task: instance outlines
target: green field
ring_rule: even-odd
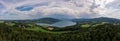
[[[68,32],[66,31],[60,31],[62,32],[58,31],[52,31],[46,30],[41,27],[40,27],[34,26],[36,27],[29,28],[25,28],[26,30],[30,30],[38,32],[42,32],[55,34],[60,34]],[[45,27],[45,26],[44,25],[44,27]]]
[[[0,21],[0,23],[4,23],[4,21]]]

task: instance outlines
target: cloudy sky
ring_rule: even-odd
[[[0,0],[0,20],[5,19],[33,19],[40,18],[49,17],[61,19],[67,19],[82,18],[90,18],[105,17],[116,18],[120,19],[120,11],[119,13],[120,9],[120,1],[118,0]]]

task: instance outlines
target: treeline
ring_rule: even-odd
[[[111,24],[107,24],[99,25],[94,27],[84,28],[79,27],[79,25],[77,25],[75,26],[79,29],[77,30],[75,30],[67,33],[57,34],[48,33],[42,32],[38,31],[40,32],[36,32],[31,30],[26,30],[22,28],[18,28],[14,26],[8,26],[4,24],[0,24],[0,41],[120,41],[120,25]]]

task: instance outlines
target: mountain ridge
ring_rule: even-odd
[[[82,23],[87,22],[103,22],[116,23],[120,23],[120,19],[112,18],[104,17],[100,17],[98,18],[86,19],[72,19],[72,21],[77,22],[81,23],[80,22]]]
[[[120,23],[120,19],[112,18],[104,17],[101,17],[97,18],[93,18],[89,19],[91,18],[85,19],[86,18],[75,19],[65,20],[67,21],[71,21],[80,23],[91,22],[105,22],[116,23]],[[62,19],[51,18],[47,17],[48,18],[42,18],[29,20],[3,20],[8,22],[12,21],[17,22],[27,22],[30,23],[28,22],[41,23],[51,23],[49,24],[61,21],[65,21]]]

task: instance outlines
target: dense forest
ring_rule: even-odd
[[[59,28],[53,27],[55,29],[51,30],[46,29],[49,27],[45,26],[38,26],[34,24],[17,23],[0,23],[0,41],[120,41],[120,24],[104,23],[88,23],[78,24],[76,25],[63,28]]]

